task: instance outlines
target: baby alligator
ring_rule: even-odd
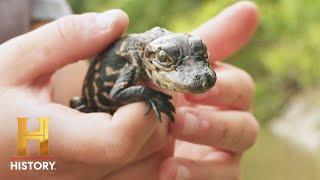
[[[92,60],[84,81],[81,97],[74,97],[70,102],[70,107],[74,108],[82,112],[105,112],[113,114],[119,107],[133,102],[144,101],[148,104],[147,114],[152,107],[156,114],[157,118],[161,121],[161,113],[165,113],[173,123],[174,119],[173,112],[176,110],[169,100],[173,97],[169,95],[146,86],[139,85],[137,81],[142,82],[150,79],[157,86],[165,89],[177,92],[200,93],[207,91],[215,84],[216,76],[209,63],[209,58],[207,48],[200,38],[194,35],[187,34],[173,33],[163,28],[156,27],[143,33],[126,35],[96,56]]]

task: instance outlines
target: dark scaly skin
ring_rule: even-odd
[[[119,107],[133,102],[144,101],[149,105],[146,114],[152,108],[161,122],[161,113],[165,113],[173,123],[174,119],[173,113],[176,110],[170,101],[171,96],[159,91],[141,85],[137,85],[138,80],[150,80],[159,87],[178,92],[199,93],[205,92],[215,84],[216,78],[215,73],[208,62],[209,57],[206,46],[199,37],[188,34],[173,33],[163,28],[156,27],[144,33],[128,35],[122,38],[93,58],[84,81],[82,93],[82,97],[74,97],[70,102],[70,106],[82,112],[105,112],[113,114]]]

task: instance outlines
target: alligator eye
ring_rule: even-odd
[[[169,70],[175,67],[174,64],[176,64],[177,61],[176,58],[172,58],[166,51],[162,49],[163,50],[160,50],[157,54],[156,58],[153,60],[154,62],[153,64],[160,69],[164,70],[165,71]]]
[[[170,48],[166,49],[166,53],[167,51],[169,55],[172,59],[176,59],[179,58],[181,54],[180,53],[179,47],[178,49],[176,46],[171,46]]]
[[[168,57],[167,53],[163,50],[160,50],[159,54],[158,52],[158,57],[157,57],[160,62],[166,62],[168,58]]]
[[[202,44],[200,43],[192,43],[191,45],[195,53],[199,53],[200,52],[201,53],[202,48]]]
[[[192,48],[195,55],[199,55],[201,56],[203,54],[204,50],[203,44],[200,38],[193,37],[191,40],[192,40],[190,43],[191,48]]]

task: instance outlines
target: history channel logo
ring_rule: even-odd
[[[49,118],[38,118],[39,129],[35,131],[28,131],[27,125],[28,121],[28,118],[17,118],[18,122],[18,135],[17,133],[18,141],[17,143],[18,147],[17,157],[12,157],[9,166],[10,170],[17,171],[26,171],[30,170],[43,171],[52,171],[56,170],[56,162],[48,159],[53,159],[49,155],[49,150],[48,146],[49,138]],[[28,156],[27,149],[27,144],[28,140],[38,140],[40,144],[39,156]]]

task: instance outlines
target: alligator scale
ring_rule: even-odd
[[[158,119],[161,121],[161,113],[166,114],[170,120],[174,122],[174,118],[173,114],[175,109],[170,101],[171,96],[162,92],[143,85],[139,85],[138,81],[146,81],[150,80],[159,87],[176,92],[201,93],[206,91],[214,85],[216,80],[216,76],[209,63],[209,58],[207,48],[200,38],[194,35],[186,34],[174,33],[160,27],[156,27],[143,33],[137,34],[130,34],[123,37],[97,55],[92,60],[84,81],[81,97],[74,97],[70,102],[70,106],[82,112],[105,112],[113,114],[119,107],[133,102],[144,101],[148,104],[147,112],[152,108],[155,112]]]

